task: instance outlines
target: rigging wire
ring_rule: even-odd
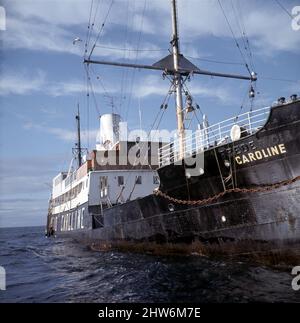
[[[247,34],[246,31],[244,19],[243,12],[241,6],[241,1],[239,1],[238,0],[237,5],[238,3],[237,10],[241,19],[241,24],[244,36],[245,36],[246,41],[249,53],[250,62],[252,66],[253,71],[255,71],[256,70],[254,64],[254,59],[250,44],[250,42]]]
[[[100,113],[96,97],[92,82],[91,81],[89,78],[89,84],[92,95],[94,101],[94,105],[97,113],[97,116],[100,116]]]
[[[100,45],[96,45],[96,47],[107,49],[114,50],[122,51],[137,52],[155,52],[168,51],[168,49],[135,49],[127,48],[113,47]]]
[[[239,14],[237,7],[234,6],[233,0],[231,0],[231,5],[233,13],[237,22],[238,29],[240,30],[241,36],[244,46],[245,51],[248,57],[251,68],[254,72],[255,69],[253,59],[253,57],[251,49],[250,44],[248,37],[246,33],[245,25],[243,20],[242,11],[240,7],[239,8]],[[240,15],[240,20],[239,18]]]
[[[122,70],[121,84],[120,97],[120,103],[119,107],[121,111],[121,109],[123,104],[123,100],[127,97],[124,94],[124,84],[126,79],[127,79],[129,71],[129,68],[125,68],[123,69]],[[124,45],[123,45],[125,48],[128,41],[129,27],[128,28],[129,14],[129,1],[131,0],[127,0],[126,15],[126,26],[124,36]],[[124,51],[123,54],[122,62],[125,62],[126,55],[126,51]],[[132,20],[133,22],[133,19]],[[127,85],[127,82],[126,83]]]
[[[221,4],[220,0],[218,0],[218,3],[224,16],[229,28],[234,40],[242,58],[249,73],[250,75],[251,73],[251,72],[248,65],[247,61],[242,51],[235,35],[232,28],[230,23],[228,19],[224,9],[222,5]]]
[[[88,151],[90,147],[89,144],[89,116],[90,104],[89,95],[90,97],[89,90],[89,84],[88,77],[89,79],[88,70],[88,66],[85,66],[86,72],[86,90],[87,106],[87,147]]]
[[[296,84],[300,83],[300,80],[296,80],[284,79],[279,78],[267,77],[260,77],[260,79],[272,80],[277,81],[288,82],[292,83],[296,83]]]
[[[294,18],[290,12],[283,6],[279,0],[274,0],[283,11],[292,19],[294,19]]]
[[[87,46],[86,50],[88,49],[91,38],[92,33],[94,28],[95,23],[98,12],[99,7],[100,5],[100,1],[102,0],[98,0],[98,1],[95,12],[93,20],[93,22],[90,27],[90,33],[89,37],[87,41]]]
[[[146,13],[147,2],[148,1],[144,0],[144,4],[142,14],[140,30],[139,32],[137,44],[137,49],[139,49],[140,46],[142,33],[144,22],[145,13]],[[136,69],[134,69],[132,73],[131,83],[131,87],[129,93],[130,93],[127,106],[126,113],[126,120],[128,117],[129,108],[130,106],[132,97],[132,93],[135,79],[136,73]],[[135,63],[136,65],[138,58],[138,54],[139,52],[137,50],[135,60],[134,64]]]
[[[111,0],[111,2],[107,12],[103,23],[102,24],[98,33],[94,44],[89,55],[89,59],[90,58],[96,46],[102,32],[109,16],[111,10],[114,3],[114,0]]]
[[[100,113],[96,97],[93,85],[91,81],[90,72],[89,74],[89,70],[90,69],[86,68],[87,77],[88,87],[89,85],[89,90],[90,90],[93,97],[95,107],[97,114],[97,116],[100,116]],[[90,95],[90,92],[89,93]]]
[[[200,106],[197,102],[198,101],[195,101],[196,107],[197,105],[197,111],[198,109],[203,119],[204,114]],[[190,96],[191,94],[191,92],[188,87],[185,83],[183,83],[183,87],[186,93],[187,91]],[[199,123],[200,123],[197,116],[196,117],[197,119]],[[194,100],[194,97],[193,98]]]
[[[244,63],[240,62],[223,61],[210,59],[195,57],[190,56],[186,55],[184,55],[188,58],[197,60],[201,61],[205,61],[208,62],[221,64],[236,65],[244,65]]]
[[[245,94],[243,98],[242,103],[236,116],[235,121],[237,121],[241,113],[244,108],[246,100],[248,96],[249,91],[248,88],[248,86],[245,93]]]
[[[84,58],[87,52],[88,42],[88,41],[91,31],[90,25],[91,21],[93,6],[94,0],[91,0],[90,12],[89,15],[88,26],[86,36],[85,47],[85,51]]]
[[[173,92],[174,92],[174,83],[172,82],[166,95],[156,116],[154,121],[151,126],[150,130],[149,130],[147,135],[149,139],[151,133],[154,129],[155,127],[155,131],[157,131],[159,127],[166,110],[168,104]],[[125,184],[124,185],[126,186],[129,180],[133,174],[129,172],[126,178]],[[135,160],[130,170],[132,170],[137,159],[137,155],[135,158]],[[146,155],[141,165],[140,170],[142,167],[142,165],[146,158],[148,158],[148,154]],[[152,167],[151,163],[147,165],[152,169]],[[145,143],[148,144],[148,142]],[[157,122],[157,126],[156,124]]]
[[[97,74],[95,70],[91,67],[91,71],[96,78],[102,88],[104,93],[103,96],[105,98],[107,98],[111,100],[112,107],[112,111],[113,110],[118,107],[116,107],[113,103],[113,99],[114,99],[112,95],[110,95],[105,86],[103,80],[102,82],[102,78]],[[98,107],[96,100],[95,103],[98,113],[99,116],[100,114]],[[91,82],[91,87],[93,91],[93,88],[92,84]],[[117,113],[119,113],[118,109],[117,109]]]

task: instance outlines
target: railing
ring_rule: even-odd
[[[240,128],[242,137],[252,134],[262,127],[266,121],[270,111],[270,107],[266,107],[260,109],[254,110],[226,120],[208,127],[203,127],[190,135],[187,134],[183,142],[184,152],[180,152],[180,147],[178,138],[171,142],[159,148],[159,166],[161,167],[190,156],[194,153],[197,153],[222,144],[231,142],[232,140],[230,134],[231,130],[234,125],[238,125]]]

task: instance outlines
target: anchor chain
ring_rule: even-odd
[[[163,192],[158,189],[154,191],[154,195],[163,197],[164,198],[172,202],[179,204],[186,205],[190,205],[194,206],[195,205],[200,206],[204,205],[209,204],[230,193],[254,193],[271,191],[272,190],[295,183],[296,181],[300,180],[300,176],[297,176],[297,177],[272,184],[268,185],[263,185],[259,187],[247,188],[234,188],[226,190],[206,199],[198,200],[184,200],[175,198],[170,196]]]

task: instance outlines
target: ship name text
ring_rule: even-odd
[[[236,156],[235,155],[235,160],[237,164],[241,165],[261,160],[267,158],[275,156],[284,154],[287,152],[284,144],[279,144],[273,146],[267,147],[263,149],[257,150]]]

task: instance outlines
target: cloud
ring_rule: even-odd
[[[29,95],[35,92],[42,92],[47,95],[54,97],[63,96],[71,96],[80,93],[87,93],[87,87],[85,79],[81,80],[73,79],[59,82],[49,81],[46,76],[45,72],[39,70],[36,72],[33,71],[29,72],[24,70],[19,72],[3,71],[2,73],[2,77],[0,81],[0,95],[5,96],[14,94],[19,95]],[[94,93],[99,94],[103,94],[104,90],[102,87],[93,85],[93,89]],[[117,90],[113,88],[106,88],[112,93]],[[88,91],[91,91],[90,87]]]
[[[40,51],[50,51],[63,53],[64,52],[74,54],[81,55],[80,47],[74,46],[72,42],[75,37],[73,33],[61,27],[41,21],[19,20],[18,18],[8,17],[7,20],[7,31],[3,35],[3,48],[22,49],[26,49]]]
[[[75,131],[63,128],[55,127],[50,127],[42,124],[38,124],[31,122],[26,122],[23,126],[25,130],[35,130],[41,132],[50,134],[61,140],[68,142],[75,142],[77,138],[77,132]],[[82,130],[81,133],[81,139],[83,140],[87,140],[88,138],[96,140],[98,135],[99,130],[97,129],[86,131],[88,130]]]
[[[77,36],[84,40],[86,34],[89,17],[90,5],[83,0],[47,0],[40,2],[34,0],[20,1],[7,1],[8,14],[7,21],[7,31],[3,34],[4,48],[21,48],[46,51],[63,52],[83,56],[83,42],[73,46],[72,41]],[[291,19],[273,2],[254,1],[250,3],[233,0],[233,9],[230,1],[221,1],[237,39],[241,37],[239,26],[244,23],[251,45],[262,54],[268,54],[280,51],[289,51],[296,52],[300,45],[299,33],[295,32],[291,27]],[[120,38],[113,42],[104,38],[108,33],[111,37],[120,32],[127,30],[132,33],[128,38],[136,41],[141,31],[142,35],[142,46],[147,40],[144,36],[152,36],[159,35],[159,39],[165,39],[167,47],[172,33],[171,28],[170,1],[153,0],[146,3],[146,9],[144,13],[144,1],[114,1],[114,2],[101,36],[101,44],[110,47],[120,47]],[[221,10],[216,0],[191,0],[187,1],[181,0],[178,4],[179,28],[180,36],[183,43],[188,42],[192,43],[188,51],[195,52],[199,46],[197,42],[203,38],[209,36],[224,38],[233,38]],[[101,1],[98,8],[92,40],[94,40],[104,21],[111,1]],[[125,55],[120,51],[96,48],[94,56],[121,58]],[[153,52],[140,52],[138,58],[156,58],[160,54]],[[97,1],[93,1],[92,22],[96,11]],[[135,58],[135,55],[128,55],[128,59]],[[292,8],[292,0],[288,10]],[[135,47],[132,43],[128,48]]]
[[[167,92],[170,85],[168,81],[166,80],[164,81],[159,78],[159,76],[149,75],[151,76],[144,77],[141,82],[137,82],[139,83],[135,86],[134,96],[137,98],[143,98],[148,96],[153,95],[165,96]]]
[[[165,55],[165,56],[169,54],[167,48],[163,49],[151,43],[147,42],[143,42],[142,48],[138,47],[128,43],[120,47],[120,44],[116,44],[108,42],[106,43],[102,43],[96,47],[93,53],[93,57],[103,57],[107,58],[108,57],[110,61],[115,60],[121,59],[130,60],[135,60],[143,58],[144,59],[161,59],[161,57]]]
[[[39,51],[50,51],[60,53],[68,53],[83,56],[90,8],[90,2],[88,6],[85,0],[67,0],[61,1],[55,0],[39,2],[30,0],[24,1],[18,1],[14,0],[7,3],[9,10],[9,14],[7,20],[7,30],[3,35],[3,40],[4,48],[25,49]],[[126,3],[123,1],[116,1],[110,13],[109,18],[102,33],[102,38],[109,29],[124,28],[128,20],[124,14],[124,10],[129,12],[130,18],[129,29],[139,32],[142,25],[142,32],[148,33],[151,29],[155,34],[153,19],[141,16],[142,7],[139,1],[134,7],[130,6],[126,9]],[[120,46],[120,42],[103,41],[101,37],[101,45],[107,48],[94,48],[93,57],[107,57],[120,59],[124,57],[124,52],[112,48],[125,47],[129,49],[126,54],[127,60],[136,59],[136,54],[133,50],[135,46],[130,44]],[[100,4],[97,13],[89,47],[87,52],[89,53],[104,20],[109,7],[109,2],[105,1]],[[154,58],[159,57],[158,53],[154,51],[158,47],[152,44],[143,43],[143,46],[152,50],[139,52],[138,57],[149,58]],[[79,36],[84,42],[79,42],[73,45],[73,39]],[[93,8],[92,18],[94,19],[96,2]]]
[[[300,45],[300,40],[299,33],[295,32],[291,27],[291,19],[287,19],[288,17],[283,16],[281,11],[263,9],[262,11],[258,12],[254,12],[250,13],[247,20],[248,28],[248,34],[252,38],[254,45],[258,48],[261,53],[268,54],[272,54],[272,51],[285,51],[298,52]]]
[[[32,76],[23,73],[19,74],[11,73],[7,74],[2,72],[2,76],[0,80],[0,95],[8,95],[15,94],[19,95],[30,94],[37,91],[40,91],[45,83],[45,73],[41,71],[37,71],[36,75]]]
[[[196,80],[189,86],[191,92],[194,97],[198,95],[207,98],[213,99],[226,104],[229,103],[237,103],[236,95],[233,94],[233,89],[226,86],[222,83],[221,85],[215,85],[211,88],[208,83],[205,85]],[[167,80],[163,80],[157,76],[151,75],[150,76],[143,78],[143,80],[136,85],[135,89],[134,96],[138,98],[144,98],[153,95],[164,97],[168,92],[170,84]]]
[[[244,25],[247,34],[252,44],[262,53],[274,51],[288,51],[297,52],[300,46],[300,40],[299,33],[295,32],[291,27],[291,20],[275,2],[269,2],[255,1],[247,2],[233,0],[235,1],[220,1],[223,7],[236,37],[241,39],[241,31],[239,26]],[[180,28],[182,39],[187,40],[194,40],[198,38],[209,36],[232,38],[231,32],[222,13],[217,1],[202,0],[200,4],[198,0],[191,0],[187,1],[179,1],[179,14]],[[286,9],[291,10],[293,0]],[[201,12],[201,19],[198,18]],[[166,6],[162,4],[162,9]]]

